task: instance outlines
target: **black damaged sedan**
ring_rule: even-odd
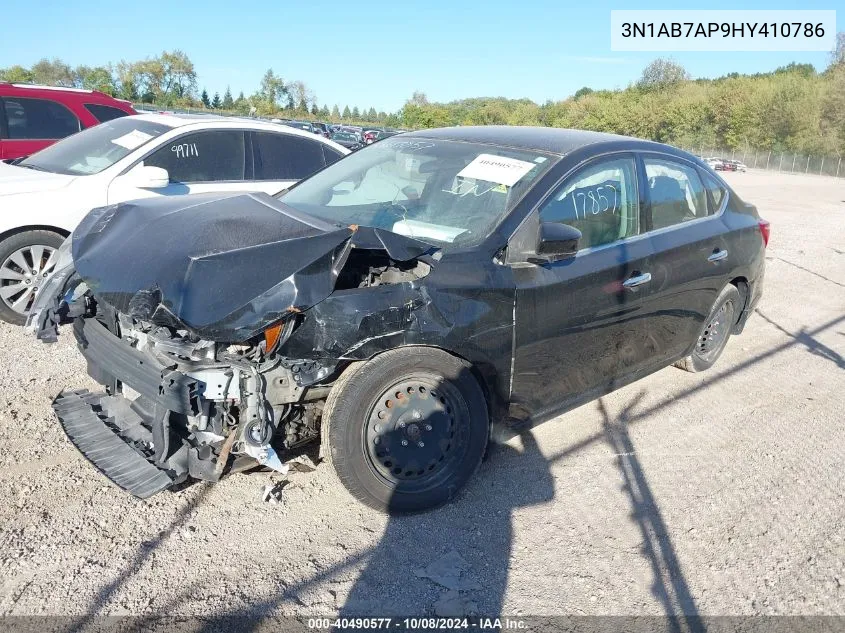
[[[493,430],[518,430],[547,419],[671,364],[696,372],[713,366],[732,334],[739,333],[761,295],[769,224],[698,159],[668,146],[614,135],[545,128],[468,127],[407,133],[379,142],[330,166],[276,198],[262,194],[222,193],[129,202],[93,210],[60,250],[56,272],[40,292],[29,324],[43,341],[55,340],[60,324],[69,323],[101,393],[63,391],[53,405],[67,436],[96,468],[125,490],[143,498],[190,478],[215,481],[229,473],[261,465],[283,472],[292,450],[316,440],[349,491],[362,502],[385,511],[413,511],[432,507],[451,499],[478,468]]]

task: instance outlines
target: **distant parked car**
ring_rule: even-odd
[[[311,124],[315,128],[315,132],[322,134],[326,138],[330,138],[331,132],[330,127],[327,123],[321,122],[315,122]]]
[[[746,172],[747,170],[747,166],[743,163],[740,161],[733,160],[729,161],[726,161],[733,165],[735,169],[733,170],[741,172]]]
[[[371,129],[363,132],[363,140],[366,145],[368,145],[393,135],[396,133],[380,129]]]
[[[289,121],[284,121],[283,124],[287,126],[302,130],[307,132],[314,133],[315,129],[311,123],[307,121],[299,121],[291,120]]]
[[[220,117],[191,117],[153,114],[119,118],[78,133],[24,159],[14,165],[0,163],[0,311],[0,319],[23,325],[34,294],[55,265],[54,252],[85,214],[93,208],[139,198],[217,191],[263,191],[273,195],[349,153],[343,146],[306,132],[266,122]]]
[[[736,165],[732,161],[716,157],[704,159],[704,162],[709,166],[716,171],[736,171]]]
[[[354,151],[363,147],[363,144],[360,137],[354,132],[339,131],[332,134],[331,139],[332,141],[341,145],[350,151]]]
[[[397,134],[398,132],[390,130],[378,129],[374,130],[368,130],[364,132],[363,137],[364,143],[367,145],[371,144]]]
[[[18,159],[38,151],[65,137],[102,122],[136,113],[129,102],[117,99],[98,91],[0,82],[0,160]]]

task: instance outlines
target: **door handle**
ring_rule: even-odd
[[[723,249],[721,250],[717,250],[712,253],[707,259],[709,262],[714,263],[726,259],[728,256],[728,251]]]
[[[637,287],[647,283],[651,281],[651,273],[643,273],[629,278],[622,283],[623,287],[634,291]]]

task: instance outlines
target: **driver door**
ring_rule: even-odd
[[[238,130],[207,130],[188,134],[170,140],[147,156],[134,169],[141,165],[159,167],[168,171],[169,181],[167,186],[159,188],[145,188],[136,186],[129,172],[114,179],[109,187],[109,204],[140,198],[220,191],[263,190],[257,184],[246,181],[248,158],[245,141],[245,132]],[[266,191],[271,194],[282,188],[278,183],[267,183]]]
[[[633,155],[623,154],[603,158],[587,163],[557,187],[535,211],[533,230],[537,230],[540,222],[559,222],[580,229],[582,236],[577,254],[569,259],[543,264],[520,263],[512,265],[516,285],[514,366],[511,413],[515,417],[540,419],[613,389],[647,363],[653,352],[649,342],[649,271],[652,265],[652,248],[649,239],[641,239],[641,202],[636,160]]]

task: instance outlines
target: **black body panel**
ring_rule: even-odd
[[[437,346],[469,360],[482,378],[497,419],[508,409],[517,421],[537,421],[637,379],[684,356],[692,346],[718,292],[731,281],[747,285],[742,320],[760,297],[765,256],[756,211],[728,190],[728,203],[721,213],[658,231],[649,231],[650,204],[646,191],[640,191],[643,233],[627,239],[578,252],[574,258],[541,265],[528,262],[526,255],[537,245],[537,208],[544,196],[595,156],[649,152],[678,158],[705,170],[703,163],[683,152],[655,143],[596,133],[490,127],[414,132],[403,137],[458,139],[564,153],[518,201],[496,229],[479,245],[438,250],[431,245],[385,230],[328,224],[261,194],[216,194],[138,201],[92,211],[74,233],[74,267],[99,301],[138,319],[186,329],[198,337],[223,342],[243,341],[295,312],[298,326],[279,351],[286,359],[313,360],[336,373],[323,377],[326,385],[349,361],[366,360],[383,351],[409,345]],[[385,253],[394,261],[423,260],[431,271],[414,280],[363,287],[337,287],[339,276],[353,249]],[[98,364],[120,379],[130,370],[131,358],[113,368],[98,355]],[[622,283],[647,272],[652,281],[633,291]],[[707,257],[723,249],[728,257],[712,263]],[[142,389],[126,383],[146,395],[153,386],[137,380]]]

